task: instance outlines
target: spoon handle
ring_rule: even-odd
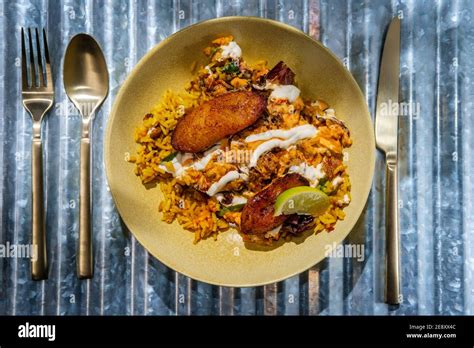
[[[80,145],[80,177],[79,228],[79,247],[77,265],[78,278],[83,279],[88,279],[93,277],[93,265],[92,244],[90,218],[91,187],[90,176],[90,141],[89,137],[82,137]]]

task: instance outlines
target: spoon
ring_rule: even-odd
[[[105,59],[100,47],[92,36],[85,34],[78,34],[71,39],[65,53],[63,77],[65,89],[69,98],[79,111],[82,117],[82,128],[80,148],[80,187],[79,210],[79,249],[77,259],[77,272],[80,279],[92,278],[93,272],[92,241],[90,220],[91,212],[90,208],[91,200],[90,163],[90,133],[95,112],[105,99],[108,93],[108,81],[109,77]]]

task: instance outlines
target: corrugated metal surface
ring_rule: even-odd
[[[44,124],[47,218],[51,278],[45,282],[29,281],[29,260],[16,258],[0,258],[0,314],[245,314],[474,314],[474,276],[473,177],[474,119],[472,114],[474,95],[474,24],[474,2],[467,0],[407,1],[303,0],[290,1],[264,0],[129,0],[100,1],[44,0],[0,1],[0,78],[0,171],[0,242],[29,243],[31,222],[30,175],[31,120],[20,103],[19,26],[47,26],[56,84],[56,105]],[[107,187],[103,165],[102,144],[107,117],[117,91],[131,69],[152,46],[175,31],[200,20],[227,15],[248,15],[272,18],[291,24],[320,40],[340,57],[356,78],[372,112],[374,108],[378,64],[384,29],[393,15],[402,16],[401,90],[403,101],[418,103],[420,110],[402,118],[400,134],[400,201],[403,268],[403,304],[395,311],[382,303],[383,275],[383,165],[378,157],[373,188],[363,220],[345,243],[364,243],[366,260],[330,258],[309,271],[280,283],[258,288],[233,289],[217,287],[191,280],[170,270],[151,257],[122,226]],[[111,93],[95,120],[93,134],[93,182],[94,204],[93,216],[96,274],[92,281],[78,281],[75,275],[75,249],[78,225],[78,207],[80,118],[68,101],[62,86],[61,65],[63,53],[71,35],[84,31],[93,34],[103,46],[110,71]]]

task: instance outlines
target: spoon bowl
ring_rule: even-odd
[[[100,46],[92,36],[85,34],[78,34],[72,38],[67,48],[64,61],[64,84],[67,95],[73,103],[79,110],[83,117],[92,116],[105,99],[108,93],[109,84],[108,83],[109,77],[106,62]]]

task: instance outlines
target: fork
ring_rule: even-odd
[[[42,154],[41,126],[43,117],[53,104],[54,98],[54,90],[47,42],[45,30],[42,30],[43,44],[43,50],[40,44],[40,35],[37,27],[33,36],[31,28],[28,28],[28,40],[25,40],[25,30],[21,27],[22,75],[22,99],[25,109],[30,113],[33,123],[33,134],[31,155],[32,161],[32,244],[34,252],[31,259],[31,275],[33,280],[40,280],[47,279],[48,275],[48,267],[46,247],[46,239],[44,209],[43,194],[43,177]],[[29,64],[27,61],[26,45],[25,41],[29,41]],[[37,59],[34,58],[33,39],[35,35],[36,45],[36,53]],[[43,61],[44,59],[45,65],[43,70]]]

